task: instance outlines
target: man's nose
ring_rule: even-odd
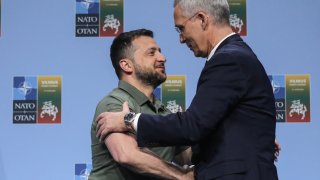
[[[165,62],[166,62],[166,60],[165,56],[161,53],[159,53],[158,61]]]
[[[179,35],[180,44],[181,43],[185,43],[185,38],[181,32]]]

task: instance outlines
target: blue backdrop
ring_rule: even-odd
[[[74,179],[74,167],[76,163],[91,163],[90,136],[90,127],[97,102],[109,91],[117,85],[117,79],[109,59],[109,48],[113,38],[75,38],[75,0],[2,0],[0,50],[0,102],[0,180],[19,180],[23,179],[44,180],[69,180]],[[267,1],[247,0],[247,10],[248,36],[244,37],[245,41],[251,46],[264,65],[268,74],[311,74],[311,123],[277,123],[277,137],[283,147],[277,164],[279,177],[283,180],[319,180],[320,158],[320,131],[319,114],[320,100],[318,95],[320,78],[319,66],[320,38],[320,0],[271,0]],[[195,58],[188,48],[178,42],[178,34],[174,31],[173,16],[173,2],[168,0],[126,0],[124,18],[126,31],[141,28],[147,28],[155,31],[155,37],[167,59],[167,73],[175,75],[187,75],[187,107],[195,93],[197,79],[205,60]],[[39,75],[62,75],[62,124],[43,124],[21,125],[12,123],[13,76],[37,76]]]

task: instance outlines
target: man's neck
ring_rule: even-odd
[[[153,94],[154,89],[151,85],[147,85],[139,80],[138,80],[134,78],[122,78],[121,80],[125,81],[133,86],[143,93],[153,104],[154,99]]]
[[[211,33],[207,35],[209,36],[208,41],[209,43],[207,53],[208,51],[208,55],[215,46],[223,39],[231,33],[233,32],[230,26],[226,26],[220,27],[211,26],[212,30],[207,32]]]

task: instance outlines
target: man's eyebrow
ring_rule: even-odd
[[[153,51],[157,51],[157,49],[160,53],[161,52],[161,48],[159,47],[150,47],[152,48],[148,48],[147,51],[148,52]]]

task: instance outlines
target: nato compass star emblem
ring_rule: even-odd
[[[31,84],[25,81],[19,84],[19,89],[18,87],[19,92],[25,96],[31,93],[32,89],[32,88]]]
[[[276,94],[280,91],[280,86],[278,82],[273,80],[272,79],[271,84],[273,89],[273,93]]]
[[[92,8],[94,4],[94,0],[83,0],[80,2],[82,6],[83,7],[85,8],[88,9]]]

